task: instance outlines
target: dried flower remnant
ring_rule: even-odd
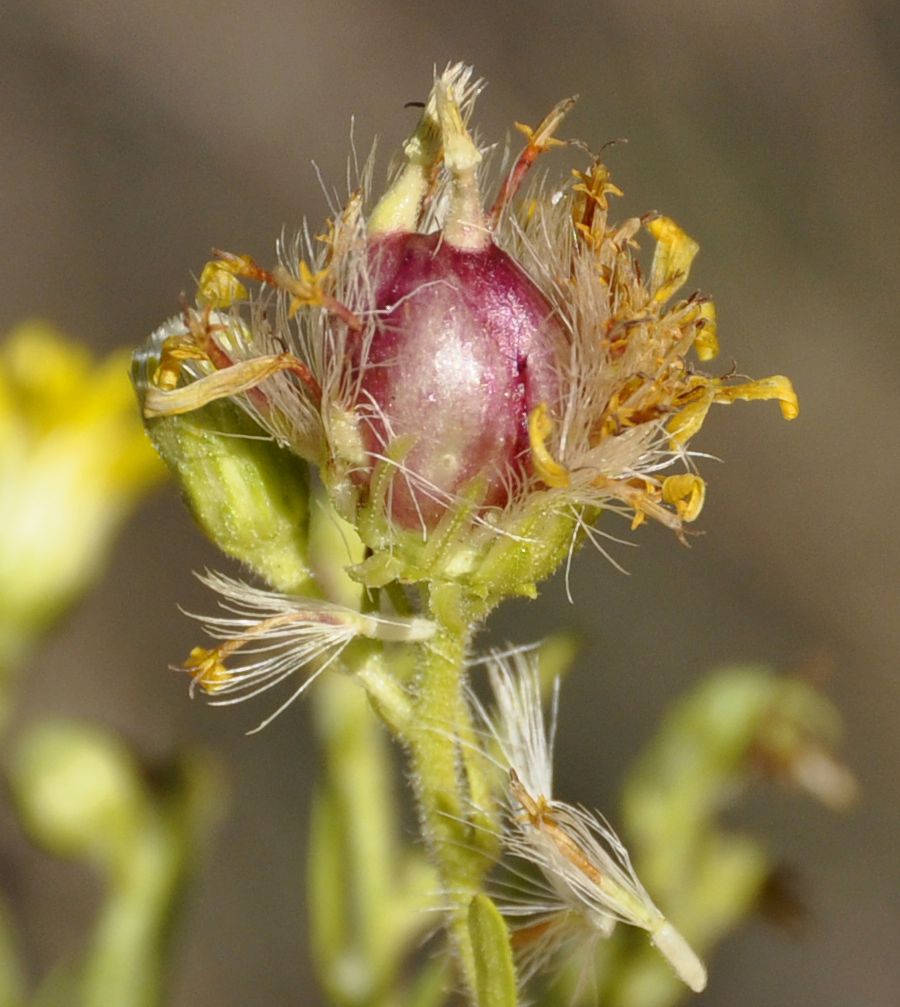
[[[514,942],[520,950],[522,971],[527,976],[536,971],[560,948],[574,943],[589,944],[609,937],[618,921],[649,932],[652,942],[688,987],[698,993],[706,987],[706,968],[686,941],[656,906],[636,874],[623,843],[602,817],[552,798],[552,738],[555,728],[555,699],[549,739],[542,708],[537,665],[524,654],[510,660],[494,659],[488,670],[496,705],[492,714],[477,703],[480,717],[497,743],[507,775],[505,799],[507,813],[502,840],[505,851],[511,857],[537,868],[545,882],[542,886],[526,885],[517,893],[514,886],[505,886],[499,907],[515,923]]]
[[[435,624],[424,618],[387,618],[361,612],[339,605],[261,590],[219,574],[208,574],[200,579],[221,596],[220,606],[228,615],[197,616],[210,636],[221,641],[211,648],[195,647],[182,668],[192,676],[192,689],[198,687],[211,697],[213,705],[228,705],[260,694],[278,685],[301,669],[312,666],[313,670],[278,709],[261,723],[257,729],[264,727],[298,696],[339,657],[348,644],[359,638],[385,642],[422,642],[434,636]]]
[[[438,76],[417,126],[403,147],[403,164],[370,211],[371,167],[319,240],[304,236],[279,248],[280,264],[266,270],[247,255],[222,253],[202,271],[195,305],[170,323],[156,372],[138,384],[146,417],[163,418],[196,409],[224,396],[233,399],[288,451],[317,466],[337,511],[357,528],[370,554],[353,575],[371,588],[391,582],[453,581],[490,608],[508,594],[530,594],[583,536],[602,509],[626,511],[635,526],[650,517],[681,533],[703,507],[706,484],[695,471],[689,445],[714,403],[777,398],[787,419],[798,413],[791,382],[780,376],[742,383],[698,370],[718,352],[715,306],[698,292],[678,300],[698,247],[671,219],[657,214],[613,224],[608,199],[620,193],[600,159],[575,172],[571,183],[554,188],[543,178],[526,185],[529,169],[555,137],[575,99],[563,101],[534,129],[520,126],[527,139],[486,211],[478,172],[482,156],[466,125],[483,84],[459,63]],[[642,227],[656,243],[647,278],[639,266],[637,237]],[[677,462],[685,472],[666,473]]]

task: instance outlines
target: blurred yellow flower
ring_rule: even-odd
[[[114,533],[143,492],[163,477],[165,470],[145,437],[129,380],[129,353],[114,353],[97,363],[87,351],[45,323],[31,322],[18,326],[0,345],[0,668],[7,667],[99,571]]]

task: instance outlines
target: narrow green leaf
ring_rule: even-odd
[[[478,1003],[480,1007],[517,1007],[517,993],[515,972],[507,929],[502,917],[493,902],[486,895],[478,894],[471,901],[468,914],[468,923],[475,962]]]
[[[334,974],[347,940],[342,874],[344,867],[343,846],[340,815],[334,795],[324,787],[318,787],[314,797],[312,807],[307,878],[308,903],[313,959],[317,966],[320,980],[330,994],[334,993]]]

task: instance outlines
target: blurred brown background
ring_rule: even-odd
[[[402,103],[425,96],[434,64],[464,58],[490,81],[476,114],[484,137],[500,137],[515,119],[533,123],[558,99],[577,90],[583,97],[564,132],[592,143],[628,136],[608,157],[625,192],[622,215],[657,208],[675,217],[702,245],[692,280],[718,300],[723,351],[750,374],[786,373],[795,379],[803,409],[796,424],[783,424],[773,404],[715,412],[699,444],[726,461],[704,467],[712,491],[692,550],[651,528],[639,532],[640,550],[614,549],[630,578],[586,551],[575,564],[572,608],[557,580],[538,605],[507,608],[493,624],[497,636],[522,641],[563,625],[580,631],[585,645],[564,697],[559,754],[559,792],[612,811],[620,775],[670,699],[717,662],[757,658],[789,669],[817,660],[835,668],[827,687],[847,715],[847,756],[865,788],[859,809],[844,819],[772,789],[752,798],[741,821],[765,834],[772,850],[798,870],[811,915],[803,933],[790,936],[758,921],[724,946],[713,963],[704,1005],[892,1005],[900,1001],[900,887],[897,870],[900,556],[897,527],[900,367],[898,352],[898,19],[890,0],[533,3],[275,2],[265,4],[35,0],[4,4],[0,20],[0,240],[4,273],[0,328],[39,313],[99,350],[138,342],[169,314],[214,245],[269,258],[276,235],[326,210],[311,161],[343,192],[351,114],[362,152],[380,134],[382,165],[415,117]],[[166,671],[198,638],[174,603],[197,610],[207,601],[189,572],[215,562],[170,488],[147,505],[126,531],[107,578],[48,643],[25,680],[20,720],[60,711],[112,724],[152,757],[201,738],[223,751],[233,777],[233,814],[219,836],[181,924],[172,1006],[319,1004],[305,961],[302,892],[307,785],[315,770],[308,709],[300,702],[260,736],[243,737],[265,711],[259,706],[217,711],[188,701],[183,679]],[[0,866],[38,971],[76,945],[97,893],[89,876],[29,855],[5,814]]]

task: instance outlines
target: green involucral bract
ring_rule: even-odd
[[[266,437],[257,425],[230,401],[219,401],[187,414],[149,420],[146,427],[156,448],[178,478],[186,501],[201,529],[226,554],[244,563],[253,573],[278,590],[297,594],[309,590],[308,537],[309,472],[307,464]]]

